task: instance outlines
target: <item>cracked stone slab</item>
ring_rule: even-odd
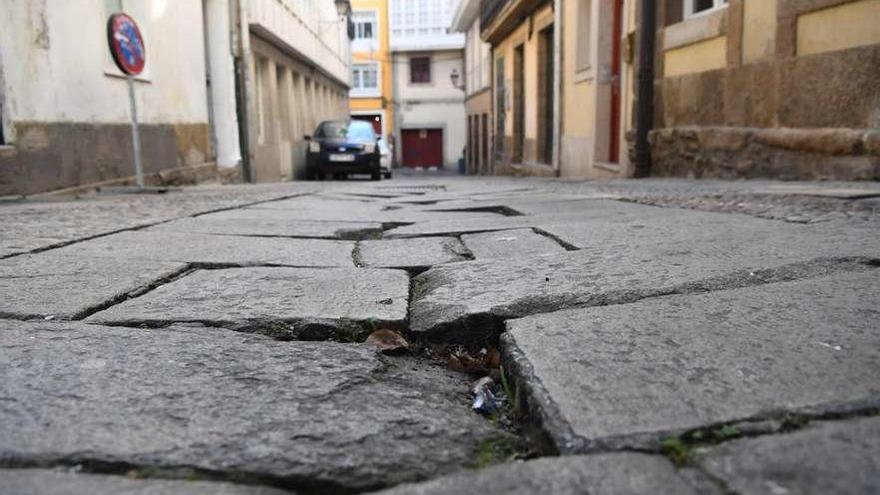
[[[255,214],[250,218],[217,218],[211,215],[183,219],[150,227],[150,231],[248,236],[279,237],[295,237],[352,240],[382,237],[383,227],[381,223],[359,222],[330,222],[265,219],[259,214]]]
[[[720,233],[717,239],[694,234],[694,240],[672,230],[663,235],[641,237],[628,235],[627,224],[607,224],[607,236],[596,239],[608,241],[586,246],[581,250],[530,258],[516,258],[475,261],[469,263],[437,266],[415,278],[411,310],[412,331],[434,340],[481,338],[500,330],[499,320],[575,307],[623,303],[658,295],[699,290],[714,290],[821,274],[858,259],[864,262],[880,259],[880,239],[875,229],[838,226],[801,226],[741,217],[759,223],[737,235]],[[715,227],[719,233],[726,227],[723,223]],[[574,240],[560,235],[565,242]]]
[[[870,495],[880,493],[880,417],[870,417],[840,421],[815,423],[802,430],[784,434],[732,441],[698,454],[697,463],[713,476],[721,480],[735,493],[820,495],[838,493]]]
[[[367,267],[378,267],[412,269],[426,269],[433,265],[469,260],[469,252],[456,237],[432,237],[411,239],[362,241],[358,245],[360,262]]]
[[[507,259],[515,257],[523,257],[528,258],[556,253],[561,253],[567,251],[559,243],[548,237],[537,233],[531,229],[517,229],[477,234],[462,235],[462,241],[478,260],[485,259]]]
[[[478,471],[452,475],[418,484],[409,484],[378,492],[382,495],[484,495],[488,494],[531,495],[538,493],[558,495],[608,494],[631,495],[678,494],[682,495],[721,494],[691,469],[678,470],[664,457],[635,453],[616,453],[585,456],[553,457],[501,465]]]
[[[53,251],[59,255],[112,259],[174,261],[196,263],[250,265],[269,264],[305,267],[353,267],[351,255],[354,246],[354,242],[317,239],[283,239],[152,231],[128,231],[74,244]]]
[[[178,322],[198,322],[246,331],[283,332],[279,337],[295,337],[304,339],[351,338],[346,332],[367,329],[372,323],[402,328],[406,319],[409,284],[408,273],[398,270],[339,268],[316,269],[310,268],[275,268],[255,267],[214,270],[200,270],[162,286],[139,297],[129,300],[88,317],[87,322],[131,326],[163,326]],[[276,327],[279,322],[285,322],[284,328]]]
[[[788,413],[839,413],[880,405],[880,338],[877,303],[880,298],[880,270],[876,270],[696,295],[663,297],[630,304],[561,311],[508,321],[506,334],[502,336],[503,353],[511,360],[538,409],[541,421],[561,452],[576,452],[625,446],[655,447],[661,438],[704,427]]]
[[[511,440],[468,407],[466,378],[412,358],[387,358],[368,345],[307,342],[277,342],[269,338],[210,328],[135,329],[68,323],[0,321],[0,367],[5,377],[0,383],[0,422],[5,428],[0,440],[0,458],[18,465],[131,465],[143,470],[174,473],[174,468],[187,468],[219,478],[256,481],[315,493],[364,491],[449,473],[472,461],[479,447],[487,442]]]
[[[165,494],[186,495],[203,495],[207,494],[228,495],[283,495],[289,492],[267,487],[239,485],[220,482],[167,480],[161,479],[135,479],[123,476],[91,474],[69,471],[42,469],[0,469],[0,493],[15,495],[117,495],[121,493],[128,495],[161,495]]]
[[[24,255],[0,261],[0,317],[24,319],[49,317],[63,319],[76,318],[117,299],[181,272],[186,268],[187,264],[141,260],[80,258],[59,256],[46,252],[33,255]]]

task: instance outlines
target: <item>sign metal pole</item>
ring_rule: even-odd
[[[136,174],[136,179],[137,187],[142,190],[145,187],[141,157],[141,147],[138,122],[136,99],[135,100],[134,77],[128,73],[127,78],[130,107],[131,127],[132,131],[133,153],[134,162]]]

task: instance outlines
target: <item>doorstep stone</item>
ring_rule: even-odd
[[[863,407],[880,405],[880,335],[877,331],[876,301],[880,300],[880,269],[863,272],[696,295],[663,297],[630,304],[562,311],[509,321],[501,345],[526,387],[545,428],[561,452],[583,452],[598,448],[657,447],[662,438],[718,424],[778,416],[784,413],[842,413]]]
[[[310,268],[279,268],[254,267],[214,270],[200,270],[87,318],[87,322],[128,326],[163,326],[181,322],[196,322],[244,331],[266,333],[281,338],[350,340],[375,326],[402,328],[406,320],[409,289],[409,278],[406,272],[397,270],[341,268],[314,269]]]
[[[511,438],[471,411],[466,396],[467,378],[413,358],[387,358],[368,345],[307,342],[277,342],[269,338],[210,328],[133,329],[70,323],[26,323],[0,320],[0,365],[5,377],[0,383],[0,424],[4,424],[0,453],[5,462],[21,465],[73,465],[85,463],[119,463],[147,471],[187,468],[222,477],[259,480],[312,493],[365,491],[454,472],[473,460],[482,445]]]

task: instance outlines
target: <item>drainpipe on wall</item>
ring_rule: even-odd
[[[238,20],[236,32],[238,39],[238,52],[234,59],[236,78],[235,90],[236,94],[236,111],[238,120],[239,140],[241,155],[243,181],[248,182],[255,182],[252,166],[252,147],[250,141],[250,128],[252,121],[249,117],[249,103],[252,92],[252,83],[249,70],[250,52],[249,27],[247,6],[247,0],[237,0],[238,8]]]
[[[560,160],[562,109],[561,101],[562,91],[562,72],[561,68],[562,62],[562,32],[563,28],[562,11],[562,0],[554,0],[553,8],[554,10],[554,21],[553,84],[554,88],[553,101],[553,114],[554,118],[553,127],[552,163],[556,177],[560,176],[561,172]]]
[[[651,169],[651,152],[648,134],[653,127],[654,111],[654,67],[656,24],[656,6],[654,0],[641,0],[641,21],[639,29],[639,54],[637,106],[634,166],[634,176],[638,178],[649,177]]]

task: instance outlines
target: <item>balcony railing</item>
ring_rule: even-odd
[[[498,14],[511,0],[482,0],[480,7],[480,23],[481,29],[486,29],[492,22]]]

